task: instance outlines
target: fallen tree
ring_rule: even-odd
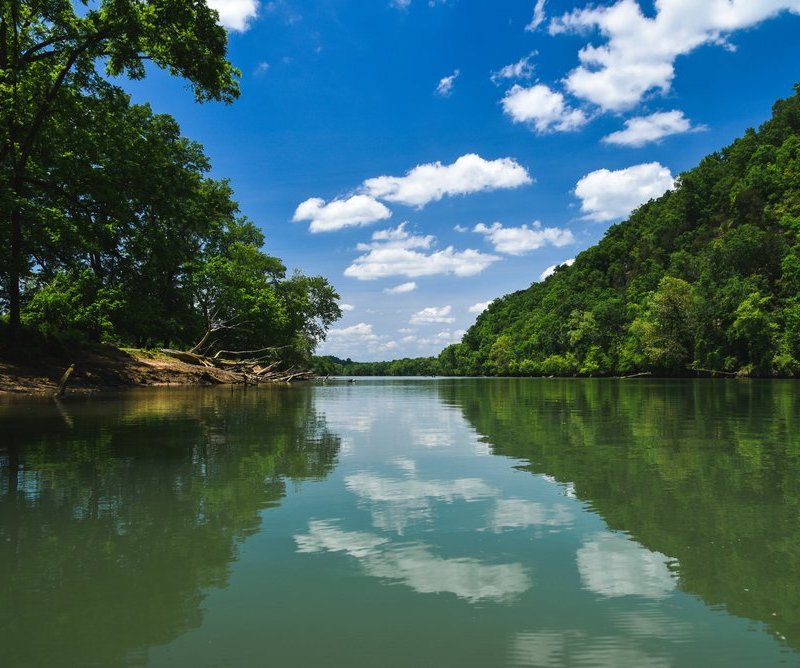
[[[243,355],[262,353],[268,351],[274,353],[275,349],[263,349],[256,351],[220,351],[213,356],[205,355],[190,351],[183,351],[161,348],[163,354],[188,364],[205,367],[211,369],[216,368],[231,372],[239,376],[244,384],[256,385],[269,382],[292,382],[300,380],[306,380],[316,377],[313,372],[305,370],[299,370],[293,365],[283,369],[284,362],[269,355],[245,359]],[[239,359],[231,359],[219,356],[224,353],[229,357],[239,357]]]

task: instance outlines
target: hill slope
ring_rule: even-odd
[[[800,88],[795,86],[795,95],[774,105],[772,118],[757,131],[750,130],[728,147],[705,158],[697,167],[681,175],[675,190],[642,206],[626,221],[610,228],[599,244],[579,254],[571,267],[562,266],[547,280],[496,300],[468,331],[461,342],[444,349],[439,358],[441,372],[455,374],[611,374],[649,371],[680,375],[700,368],[749,375],[796,375],[800,370]]]

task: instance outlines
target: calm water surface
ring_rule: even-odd
[[[791,381],[429,380],[360,380],[357,384],[251,389],[165,389],[69,400],[0,399],[0,664],[7,666],[713,666],[800,666],[800,387]]]

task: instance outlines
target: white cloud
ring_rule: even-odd
[[[398,294],[407,293],[413,291],[417,288],[417,283],[412,281],[403,283],[391,288],[387,288],[383,290],[384,293],[389,294]]]
[[[468,312],[472,314],[479,314],[486,310],[488,307],[494,300],[488,300],[490,301],[476,303],[469,307]]]
[[[270,68],[270,64],[265,61],[261,61],[257,66],[254,71],[254,76],[263,76]]]
[[[575,258],[570,258],[560,263],[554,264],[547,267],[541,274],[539,278],[540,281],[543,281],[550,276],[553,275],[558,267],[563,265],[570,266],[575,262]]]
[[[216,10],[219,14],[221,24],[228,29],[241,32],[246,31],[249,27],[249,23],[258,16],[259,5],[258,0],[208,0],[207,4],[211,8]]]
[[[457,224],[453,228],[453,230],[459,233],[465,233],[469,231],[468,227]]]
[[[413,314],[409,322],[414,325],[433,323],[453,323],[456,319],[451,315],[452,307],[449,305],[441,307],[427,307]]]
[[[509,65],[504,66],[499,70],[492,72],[490,77],[493,83],[498,84],[503,80],[518,79],[530,79],[534,71],[534,65],[529,61],[538,53],[534,51],[529,54],[518,61]]]
[[[293,221],[312,221],[308,229],[313,233],[335,231],[346,227],[367,225],[391,217],[391,212],[387,207],[370,196],[361,194],[352,196],[347,199],[339,199],[326,203],[322,198],[310,198],[301,203],[297,208],[293,217]]]
[[[371,324],[361,323],[344,328],[332,328],[327,331],[327,339],[363,339],[370,340],[376,336],[373,331]]]
[[[392,0],[389,5],[399,9],[406,9],[411,5],[411,0]]]
[[[613,171],[602,169],[591,172],[580,179],[575,188],[575,195],[581,199],[581,209],[585,214],[584,219],[600,222],[623,218],[640,205],[663,194],[674,187],[675,180],[669,169],[657,162],[636,165],[625,169]]]
[[[441,200],[444,196],[462,195],[491,190],[515,188],[533,182],[527,170],[511,158],[504,158],[488,161],[476,154],[467,154],[460,157],[451,165],[444,165],[440,162],[418,165],[402,177],[382,176],[366,180],[363,185],[366,192],[373,197],[420,208],[433,201]]]
[[[607,111],[618,111],[634,107],[648,91],[656,90],[665,93],[670,90],[675,74],[674,63],[678,56],[687,54],[703,44],[730,46],[726,38],[736,30],[751,27],[786,10],[800,14],[800,0],[704,0],[700,2],[689,0],[655,0],[655,16],[645,16],[637,0],[620,0],[613,5],[593,6],[566,14],[550,22],[550,34],[566,32],[585,33],[596,28],[607,42],[598,46],[587,44],[579,53],[580,65],[568,74],[566,81],[567,89],[579,98],[590,101]]]
[[[446,330],[441,331],[430,337],[418,338],[420,337],[414,337],[415,341],[420,347],[431,346],[436,346],[440,347],[460,342],[467,331],[459,329],[454,331]]]
[[[528,88],[515,84],[506,94],[502,101],[505,113],[509,115],[514,122],[530,124],[537,133],[543,134],[557,131],[564,132],[576,130],[584,126],[588,119],[582,110],[569,107],[565,102],[563,95],[543,84],[536,84]]]
[[[449,97],[452,93],[455,80],[460,75],[460,71],[457,69],[450,75],[442,78],[439,82],[435,91],[437,95],[444,97]]]
[[[399,345],[394,341],[388,340],[389,336],[380,336],[375,333],[371,324],[361,322],[357,324],[342,328],[332,328],[328,330],[326,340],[320,345],[320,354],[344,354],[351,355],[356,350],[356,354],[366,352],[372,353],[387,352],[394,349]]]
[[[340,303],[339,306],[342,311],[347,312],[352,311],[356,308],[352,305],[347,303]]]
[[[656,599],[667,597],[676,588],[676,579],[667,566],[669,559],[663,554],[648,550],[631,540],[614,534],[603,533],[595,535],[578,550],[577,563],[583,586],[593,593],[608,597],[617,597],[633,595]]]
[[[472,276],[478,274],[500,258],[471,249],[457,251],[451,246],[439,251],[428,252],[436,238],[432,236],[414,236],[405,231],[405,223],[396,228],[380,231],[373,234],[371,243],[358,245],[357,249],[363,252],[344,272],[345,276],[365,280],[371,280],[393,276],[404,276],[412,278],[442,274],[452,274],[459,277]]]
[[[603,138],[602,142],[619,146],[640,147],[648,143],[656,142],[668,136],[705,129],[704,126],[693,127],[682,111],[675,110],[671,111],[655,113],[648,116],[631,118],[625,121],[625,129],[611,134]]]
[[[485,235],[494,246],[495,251],[512,255],[521,255],[548,245],[559,247],[576,242],[574,236],[570,230],[558,228],[542,228],[540,221],[535,221],[531,226],[524,225],[520,227],[505,227],[497,222],[489,226],[479,224],[475,226],[474,231]]]
[[[537,0],[534,9],[534,13],[531,22],[527,25],[525,29],[532,32],[538,29],[546,19],[545,12],[545,6],[546,0]]]

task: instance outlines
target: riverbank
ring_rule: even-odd
[[[74,363],[75,367],[68,384],[68,392],[89,392],[130,387],[176,385],[197,385],[242,384],[244,380],[241,374],[223,369],[192,365],[159,353],[135,349],[121,349],[107,345],[98,345],[90,348],[66,349],[27,350],[14,357],[0,356],[0,393],[43,394],[52,394],[56,392],[59,382],[67,368]]]

